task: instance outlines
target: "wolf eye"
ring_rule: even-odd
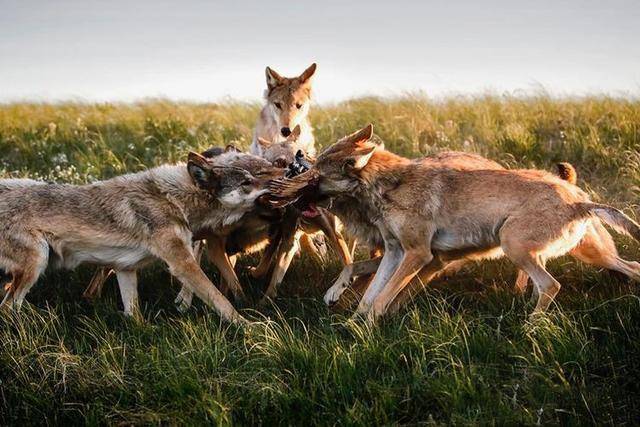
[[[302,104],[298,103],[296,103],[296,105],[297,109],[301,109],[302,108]]]
[[[274,103],[274,104],[277,109],[281,109],[282,105],[281,107],[281,103],[277,102]]]

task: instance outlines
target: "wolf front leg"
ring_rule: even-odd
[[[218,269],[226,285],[231,289],[236,303],[243,303],[246,301],[246,297],[235,271],[231,261],[226,252],[226,239],[219,237],[215,237],[207,239],[207,254],[209,261],[213,263]]]
[[[434,268],[436,272],[443,266],[439,261],[434,259],[430,251],[426,250],[407,250],[404,254],[396,270],[382,290],[375,299],[372,307],[367,314],[367,319],[371,322],[375,321],[383,315],[389,305],[393,300],[419,272],[424,266],[433,262],[437,264]]]
[[[298,251],[300,247],[298,238],[294,233],[292,236],[283,238],[277,253],[273,270],[264,296],[260,302],[260,305],[264,305],[276,296],[278,286],[282,281],[289,267],[294,256]]]
[[[324,210],[321,215],[313,219],[318,228],[324,233],[333,250],[339,255],[344,266],[352,263],[352,255],[346,242],[337,225],[336,217]]]
[[[141,313],[139,308],[137,282],[137,275],[135,270],[130,270],[124,271],[116,271],[116,273],[125,315],[135,318],[141,319]]]
[[[437,263],[435,260],[422,268],[418,274],[410,281],[410,283],[401,290],[392,301],[388,303],[384,315],[395,314],[399,309],[405,305],[421,292],[425,290],[426,286],[433,280],[450,276],[456,273],[470,261],[464,259]]]
[[[369,320],[374,321],[381,317],[390,311],[395,312],[414,294],[419,290],[423,289],[433,279],[443,272],[447,265],[441,261],[439,257],[434,257],[427,248],[420,250],[410,250],[405,253],[401,262],[396,271],[385,287],[380,293],[374,302],[372,309],[369,314]],[[404,297],[401,296],[404,291]]]
[[[266,276],[271,271],[278,248],[282,239],[282,231],[280,227],[274,229],[270,236],[268,243],[262,255],[258,265],[249,269],[251,276],[256,279],[259,279]]]
[[[299,243],[296,234],[299,222],[297,216],[290,212],[282,222],[280,232],[281,232],[279,245],[274,255],[274,267],[269,278],[269,282],[263,298],[260,303],[261,305],[265,304],[276,295],[277,287],[281,282],[288,269],[292,259],[299,248]]]
[[[348,289],[352,282],[353,278],[363,275],[375,273],[381,262],[382,256],[367,260],[354,262],[345,266],[341,272],[338,278],[331,287],[326,292],[324,298],[325,303],[330,306],[338,302],[344,291]]]
[[[190,241],[190,235],[186,232],[182,235],[172,230],[166,230],[151,240],[154,241],[153,253],[167,264],[171,273],[184,285],[192,289],[194,293],[208,305],[216,310],[223,320],[235,323],[248,323],[235,309],[232,305],[207,277],[201,269],[194,256]]]
[[[183,313],[187,311],[191,307],[193,298],[193,291],[188,287],[183,285],[180,290],[174,302],[178,310]],[[193,243],[193,248],[194,256],[198,265],[201,265],[202,259],[202,255],[204,251],[204,240],[199,240]]]
[[[371,283],[365,292],[356,310],[356,315],[366,315],[369,311],[375,299],[382,290],[395,271],[403,256],[403,251],[400,245],[395,243],[387,245],[382,259]]]

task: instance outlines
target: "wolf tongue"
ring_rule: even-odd
[[[319,215],[319,211],[317,209],[316,205],[313,203],[309,203],[306,208],[306,209],[302,211],[302,215],[309,218],[313,218],[318,216]]]

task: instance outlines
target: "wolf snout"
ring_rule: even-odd
[[[281,129],[281,133],[284,137],[288,137],[292,133],[290,128],[288,127],[282,127]]]

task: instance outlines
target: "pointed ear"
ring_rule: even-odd
[[[283,78],[282,76],[267,66],[265,72],[267,85],[269,89],[273,89],[276,86],[282,82]]]
[[[201,155],[208,159],[218,156],[224,153],[223,149],[219,147],[213,147],[201,153]]]
[[[232,144],[230,144],[225,147],[225,152],[241,152],[237,147]]]
[[[367,165],[373,154],[377,148],[377,146],[373,145],[372,146],[359,150],[354,153],[354,157],[355,161],[353,166],[355,170],[361,170]]]
[[[315,72],[317,67],[316,63],[312,63],[305,71],[304,69],[303,73],[299,76],[299,80],[303,83],[305,83],[311,79]]]
[[[189,152],[188,155],[188,163],[192,163],[197,164],[203,166],[209,166],[210,168],[207,158],[202,155],[195,152]]]
[[[257,140],[258,144],[263,148],[265,149],[269,148],[272,144],[272,142],[260,137],[258,137]]]
[[[293,129],[291,134],[287,138],[287,142],[296,142],[298,139],[301,133],[301,130],[300,125],[295,125],[297,126]]]
[[[362,129],[347,136],[345,139],[355,145],[361,145],[366,142],[370,140],[373,134],[373,124],[369,124]]]
[[[345,163],[344,167],[346,170],[357,171],[361,170],[367,165],[373,154],[378,147],[375,145],[370,145],[370,146],[356,150],[352,155],[348,157]]]
[[[206,158],[194,152],[189,152],[188,158],[187,169],[195,184],[200,188],[207,189],[211,187],[212,168]]]

